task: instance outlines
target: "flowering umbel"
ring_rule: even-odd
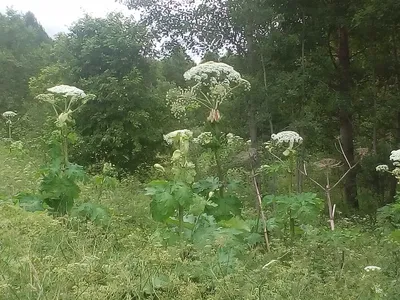
[[[57,118],[55,122],[58,127],[62,127],[66,126],[67,122],[72,121],[72,113],[78,109],[88,101],[94,98],[95,96],[91,94],[87,94],[82,90],[76,87],[67,85],[58,85],[46,90],[50,93],[44,94],[39,94],[36,98],[44,102],[50,103],[53,107]]]
[[[272,134],[271,137],[272,140],[277,144],[289,144],[289,148],[293,148],[293,145],[296,143],[301,144],[303,141],[303,139],[297,132],[293,131],[283,131],[276,134]]]
[[[400,148],[399,150],[395,150],[391,151],[391,154],[389,158],[393,163],[394,166],[400,166]]]
[[[193,139],[193,142],[202,146],[206,146],[212,143],[213,141],[213,136],[211,132],[202,132],[198,137]]]
[[[379,165],[376,167],[376,171],[379,172],[388,172],[389,170],[389,169],[388,165]]]
[[[3,113],[2,116],[7,119],[10,119],[16,116],[18,114],[12,111],[7,111]]]
[[[379,172],[386,172],[391,173],[397,180],[399,184],[400,182],[400,149],[396,150],[391,151],[391,154],[389,158],[392,162],[394,167],[394,169],[390,171],[388,165],[383,165],[383,164],[376,166],[376,171]]]
[[[210,110],[207,120],[212,123],[219,121],[221,117],[219,109],[221,104],[233,95],[233,91],[240,87],[246,90],[250,90],[250,83],[241,77],[240,73],[236,71],[233,67],[223,63],[210,61],[198,65],[190,69],[184,73],[184,79],[194,84],[188,89],[173,89],[168,92],[167,97],[167,101],[171,107],[171,111],[177,118],[185,115],[187,110],[198,108],[200,105]]]
[[[86,95],[84,91],[80,89],[73,86],[65,85],[61,85],[57,86],[47,89],[50,92],[56,94],[60,94],[66,97],[69,96],[73,96],[82,98],[86,97]]]
[[[12,120],[16,115],[17,117],[17,113],[16,113],[12,111],[7,111],[2,114],[2,116],[6,119],[6,123],[8,126],[8,131],[9,137],[8,137],[11,141],[12,136],[11,131],[12,124]]]

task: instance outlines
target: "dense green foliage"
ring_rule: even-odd
[[[97,299],[323,299],[399,299],[400,198],[397,193],[400,180],[400,112],[396,102],[400,95],[400,5],[397,0],[324,1],[238,0],[187,1],[177,0],[126,0],[121,2],[142,12],[139,20],[114,12],[101,19],[87,15],[73,23],[67,32],[50,39],[32,13],[23,14],[10,10],[0,16],[0,274],[0,299]],[[202,61],[196,65],[189,54],[194,53]]]
[[[0,14],[0,68],[1,72],[0,83],[1,98],[0,103],[0,107],[1,111],[14,110],[21,111],[23,106],[29,99],[29,89],[28,84],[30,77],[35,76],[38,72],[45,64],[49,46],[51,41],[32,13],[20,14],[12,10],[8,10],[5,14]]]

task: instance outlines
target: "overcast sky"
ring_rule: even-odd
[[[29,11],[33,12],[38,20],[45,29],[47,33],[51,36],[61,31],[65,32],[70,25],[86,13],[88,13],[96,17],[101,17],[106,15],[107,13],[115,11],[122,12],[127,15],[132,13],[124,5],[117,3],[113,0],[62,0],[64,1],[56,0],[0,0],[0,12],[4,12],[7,7],[11,7],[18,11],[26,12]]]

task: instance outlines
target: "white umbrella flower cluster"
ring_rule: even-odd
[[[6,119],[6,123],[8,126],[8,137],[11,141],[12,135],[11,131],[12,124],[12,120],[16,115],[17,117],[17,113],[13,111],[6,111],[2,113],[2,116]]]
[[[193,142],[202,146],[206,146],[212,143],[213,139],[213,136],[211,132],[202,132],[198,137],[194,138]]]
[[[180,117],[185,115],[187,110],[197,108],[202,106],[210,110],[207,120],[211,122],[218,122],[220,118],[219,108],[221,104],[232,96],[235,89],[242,88],[247,91],[251,87],[249,82],[241,77],[240,73],[236,71],[233,67],[224,63],[210,61],[198,65],[190,69],[184,73],[184,79],[194,84],[188,89],[172,89],[167,95],[167,101],[171,107],[171,110],[175,117]]]
[[[228,145],[233,146],[235,145],[236,146],[243,144],[244,144],[244,140],[243,138],[232,133],[228,133],[226,136],[226,140]]]
[[[209,61],[198,65],[190,69],[184,73],[184,79],[187,81],[193,81],[199,84],[204,85],[212,85],[210,86],[221,85],[227,87],[233,85],[243,85],[248,91],[250,88],[250,83],[246,80],[242,78],[240,73],[236,71],[233,67],[225,63]]]
[[[71,96],[72,97],[78,97],[82,98],[86,97],[86,93],[82,90],[76,87],[67,85],[60,85],[53,87],[46,90],[48,91],[55,94],[60,94],[64,96],[65,97]]]
[[[36,98],[44,102],[50,103],[53,107],[57,118],[55,122],[58,127],[62,127],[66,125],[68,121],[72,121],[72,113],[78,109],[88,101],[96,97],[91,94],[87,94],[82,90],[74,86],[66,85],[58,85],[47,89],[49,93],[43,94],[38,95]]]
[[[400,149],[396,150],[391,151],[391,154],[389,158],[393,163],[394,166],[400,166]]]
[[[389,166],[385,164],[382,164],[375,167],[377,168],[375,168],[377,172],[388,172],[395,176],[399,183],[400,183],[400,149],[396,150],[391,151],[391,153],[389,157],[389,160],[393,162],[392,163],[394,167],[394,169],[390,171]]]
[[[185,140],[190,140],[193,136],[193,132],[189,130],[185,129],[181,129],[183,130],[177,130],[164,135],[164,140],[170,145],[171,145],[175,142],[179,142]]]
[[[301,144],[303,141],[303,139],[297,132],[293,131],[283,131],[276,134],[272,134],[270,139],[278,145],[283,144],[288,144],[290,149],[292,149],[295,143],[296,144]]]
[[[389,169],[388,165],[385,165],[384,164],[376,166],[376,171],[379,172],[388,172],[389,170]]]
[[[16,116],[18,116],[16,115],[18,114],[13,111],[7,111],[3,113],[2,116],[7,119],[10,119]]]

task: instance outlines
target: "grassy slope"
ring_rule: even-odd
[[[126,181],[120,185],[116,191],[107,193],[100,199],[101,203],[108,206],[113,213],[113,220],[109,229],[102,229],[90,224],[73,225],[65,220],[56,220],[43,213],[28,213],[6,202],[0,203],[0,300],[23,299],[83,299],[108,299],[112,300],[133,299],[272,299],[352,299],[399,299],[400,291],[398,287],[400,260],[399,247],[368,233],[363,233],[357,226],[350,226],[345,230],[338,230],[336,235],[323,239],[316,235],[303,238],[290,248],[282,246],[279,241],[274,241],[274,253],[266,254],[258,249],[248,250],[241,259],[232,262],[230,268],[226,268],[217,257],[218,244],[211,248],[192,250],[187,259],[181,260],[178,247],[164,246],[162,237],[165,229],[150,219],[147,199],[141,195],[141,188],[133,181]],[[28,191],[36,186],[38,178],[36,172],[38,165],[26,154],[9,153],[7,149],[0,146],[0,192],[2,199],[7,199],[18,191]],[[92,186],[83,187],[82,198],[88,200],[97,199]],[[368,265],[379,265],[384,271],[366,273],[363,268]],[[283,258],[263,269],[265,264],[283,254]]]

